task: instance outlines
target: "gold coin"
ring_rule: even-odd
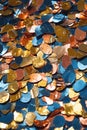
[[[19,91],[14,94],[10,94],[10,102],[14,102],[18,100],[18,98],[19,100],[21,96],[21,92]]]
[[[62,111],[63,114],[67,114],[67,116],[72,115],[76,115],[74,114],[73,105],[70,103],[72,102],[65,104],[64,107],[64,111]]]
[[[58,59],[56,53],[53,52],[48,58],[51,63],[57,63],[58,61]],[[54,50],[53,49],[53,51],[54,51]]]
[[[68,11],[66,10],[70,10],[71,6],[71,2],[69,1],[64,1],[60,4],[62,4],[62,9]]]
[[[29,92],[28,91],[28,89],[26,85],[25,87],[24,87],[20,89],[20,92],[25,93]]]
[[[1,123],[0,121],[0,129],[6,129],[7,130],[9,125],[4,123]]]
[[[35,121],[36,115],[32,112],[28,112],[25,117],[25,121],[28,126],[32,126],[34,123],[34,119]]]
[[[12,14],[14,12],[10,9],[5,9],[7,10],[3,10],[2,15],[7,16]]]
[[[31,27],[33,24],[33,20],[28,17],[24,20],[24,24],[27,26],[25,27]]]
[[[69,98],[73,98],[79,96],[79,93],[77,93],[72,89],[74,88],[70,88],[69,91]]]
[[[10,69],[8,74],[7,75],[7,82],[12,82],[16,80],[16,73],[14,71]]]
[[[45,64],[45,62],[43,58],[39,57],[34,57],[32,61],[33,66],[36,68],[40,68],[44,66]]]
[[[78,11],[83,11],[85,7],[85,0],[79,0],[77,3],[77,7]]]
[[[39,50],[39,48],[37,47],[32,46],[30,50],[30,53],[33,55],[37,55],[37,54]]]
[[[47,83],[47,80],[40,80],[42,81],[38,82],[38,87],[46,87]]]
[[[30,56],[31,52],[30,54],[30,51],[26,50],[24,51],[23,52],[22,56],[23,58],[26,57]]]
[[[9,35],[9,38],[11,38],[15,39],[17,36],[18,35],[16,31],[14,30],[9,30],[7,34]]]
[[[1,33],[4,33],[10,31],[8,30],[13,30],[14,26],[13,28],[13,25],[9,24],[6,25],[1,28]]]
[[[8,101],[9,99],[9,93],[5,91],[1,92],[0,93],[0,103],[4,103]]]
[[[21,64],[20,63],[20,67],[24,67],[32,64],[32,56],[27,56],[29,57],[24,57]]]
[[[74,113],[77,115],[82,115],[82,105],[78,102],[76,102],[73,107]]]
[[[19,87],[18,89],[18,83],[17,82],[13,82],[9,84],[8,87],[8,91],[11,95],[12,94],[18,91]]]
[[[32,48],[32,40],[29,40],[27,44],[25,46],[26,49],[29,50]]]
[[[23,120],[23,114],[19,112],[15,111],[14,112],[14,121],[18,122],[22,122]]]
[[[39,107],[37,110],[37,111],[39,114],[45,116],[43,115],[48,115],[50,112],[47,108],[46,106],[42,106],[44,107]]]
[[[68,50],[68,55],[73,58],[76,58],[77,54],[78,53],[74,50],[76,49],[70,48]]]
[[[21,0],[15,0],[17,1],[12,0],[8,0],[8,4],[11,6],[17,6],[21,4],[22,4]]]
[[[58,37],[58,41],[63,42],[67,42],[68,38],[69,38],[70,32],[65,28],[61,26],[57,25],[57,27],[56,25],[54,29],[55,29],[56,36]]]
[[[76,69],[76,78],[77,80],[81,78],[82,76],[83,78],[84,73],[81,71],[77,71]]]
[[[18,128],[18,124],[13,120],[10,124],[10,128],[13,130],[15,129],[16,130]]]
[[[23,50],[20,48],[15,48],[13,49],[12,50],[12,55],[18,57],[16,56],[21,56],[23,54]]]

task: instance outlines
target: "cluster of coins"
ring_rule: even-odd
[[[28,0],[1,0],[0,3],[0,130],[10,130],[8,129],[16,130],[81,130],[87,130],[87,0],[67,0],[69,1],[61,0]]]

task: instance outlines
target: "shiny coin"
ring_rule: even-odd
[[[13,82],[9,84],[8,87],[8,91],[11,95],[12,94],[18,91],[18,86],[17,82]]]
[[[44,42],[45,43],[50,44],[54,42],[55,40],[54,36],[50,34],[44,34],[42,38],[43,38]]]
[[[18,101],[16,100],[20,99],[21,95],[20,91],[16,92],[15,94],[11,94],[10,97],[10,101],[13,102]]]
[[[14,112],[14,121],[18,122],[22,122],[23,120],[23,114],[19,112],[15,111]]]
[[[25,73],[24,69],[18,69],[14,72],[16,72],[16,80],[18,81],[23,79],[25,74]]]
[[[42,107],[39,107],[37,110],[37,112],[41,115],[48,115],[50,112],[47,108],[46,106]]]
[[[22,63],[21,62],[20,67],[24,67],[32,64],[32,57],[30,56],[26,57],[24,57]]]
[[[9,93],[5,91],[1,91],[3,92],[0,92],[0,103],[4,103],[8,101],[9,99]]]
[[[34,123],[34,121],[36,117],[34,113],[32,112],[28,112],[25,117],[25,121],[28,126],[32,126]]]
[[[52,49],[51,46],[45,43],[43,43],[40,45],[40,49],[43,53],[47,54],[51,54],[52,53]]]
[[[33,73],[29,75],[29,82],[33,82],[34,83],[39,81],[43,78],[42,77],[39,73]]]
[[[32,61],[33,66],[36,68],[40,68],[44,66],[45,64],[45,62],[43,58],[39,57],[34,57]]]
[[[10,69],[8,74],[7,75],[7,82],[11,82],[15,81],[17,76],[16,77],[16,73],[12,70]]]

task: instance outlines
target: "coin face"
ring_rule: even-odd
[[[23,117],[22,113],[15,111],[14,114],[14,121],[18,122],[22,122],[23,121]]]
[[[36,117],[34,113],[32,112],[28,112],[25,117],[25,121],[28,126],[32,126],[34,123],[34,121]]]
[[[47,54],[51,54],[52,53],[52,49],[51,46],[45,43],[43,43],[42,45],[41,43],[40,49],[43,53]]]
[[[8,91],[11,95],[12,94],[18,91],[18,86],[17,82],[13,82],[9,84],[8,87]]]
[[[86,32],[81,30],[78,28],[76,28],[75,33],[75,38],[79,41],[81,41],[85,39],[86,37]]]
[[[0,93],[0,103],[6,103],[9,99],[9,93],[5,91],[1,92]]]
[[[42,78],[42,76],[38,73],[33,73],[29,75],[29,82],[35,83],[36,82],[40,81]]]

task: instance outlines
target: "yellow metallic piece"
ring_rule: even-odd
[[[22,122],[23,120],[23,114],[19,112],[15,111],[14,112],[14,121],[18,122]]]
[[[34,120],[36,117],[36,115],[32,112],[28,112],[25,117],[25,121],[28,126],[32,126],[34,124]]]

